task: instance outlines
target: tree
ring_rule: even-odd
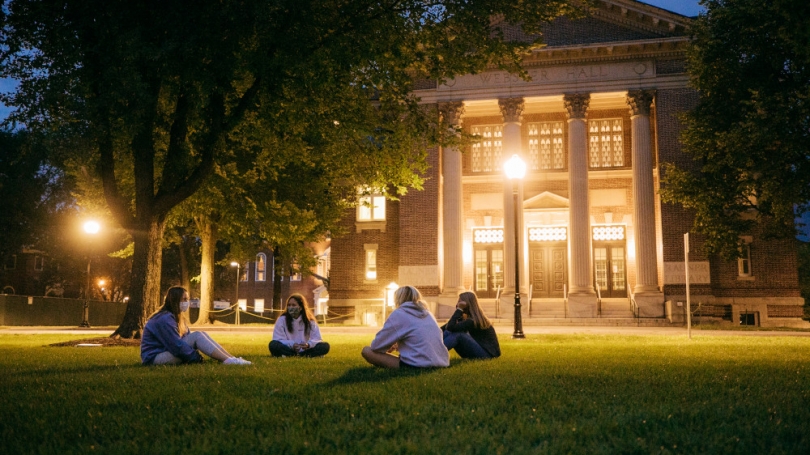
[[[795,217],[807,211],[810,198],[810,4],[803,0],[703,0],[708,12],[697,18],[692,27],[692,40],[688,56],[692,84],[699,92],[698,106],[684,117],[686,127],[682,137],[684,151],[692,156],[695,162],[691,167],[666,166],[661,193],[663,201],[679,203],[695,212],[695,231],[707,235],[706,249],[729,258],[739,254],[739,236],[756,228],[773,237],[796,236]]]
[[[107,204],[118,223],[129,231],[134,240],[132,292],[125,319],[114,335],[138,337],[148,314],[158,306],[162,237],[168,212],[195,192],[212,173],[216,156],[224,152],[226,142],[247,128],[277,131],[276,141],[309,136],[306,128],[320,122],[319,130],[343,124],[341,113],[320,109],[319,100],[343,104],[347,111],[377,109],[390,125],[404,118],[410,127],[388,133],[378,125],[367,125],[353,133],[367,132],[366,157],[351,162],[377,175],[374,180],[405,188],[420,180],[415,172],[424,162],[424,147],[415,151],[407,140],[401,148],[390,144],[406,136],[436,141],[443,130],[436,127],[411,94],[414,77],[443,80],[456,74],[478,72],[491,63],[516,72],[528,43],[506,41],[498,25],[504,22],[521,23],[528,33],[538,32],[540,24],[561,14],[577,12],[563,0],[516,2],[512,0],[456,1],[247,0],[239,2],[201,1],[18,0],[7,2],[2,25],[2,75],[20,80],[18,91],[3,100],[17,109],[10,119],[25,122],[29,127],[87,140],[88,157],[101,177]],[[288,126],[281,131],[276,121]]]
[[[20,251],[22,248],[38,246],[48,237],[53,218],[58,217],[61,211],[70,209],[66,207],[72,203],[70,192],[72,188],[72,181],[56,163],[49,159],[46,148],[40,140],[25,131],[0,131],[0,230],[3,234],[0,243],[0,257]]]

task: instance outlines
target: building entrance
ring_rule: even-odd
[[[530,278],[532,286],[532,297],[539,298],[560,298],[564,297],[564,287],[567,282],[567,246],[563,245],[552,246],[544,245],[543,246],[535,245],[530,246],[530,268],[531,274]]]
[[[625,236],[625,228],[621,226],[601,226],[593,228],[594,285],[600,288],[601,298],[618,298],[627,297],[627,282]]]
[[[563,227],[529,228],[529,258],[530,282],[532,286],[532,298],[563,298],[567,281],[567,230]]]
[[[501,245],[484,248],[475,249],[475,291],[478,297],[485,298],[495,298],[498,288],[503,289],[504,283],[504,253]]]

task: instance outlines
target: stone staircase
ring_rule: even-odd
[[[671,323],[665,318],[635,318],[627,298],[611,299],[602,299],[601,306],[601,313],[595,318],[578,318],[568,317],[564,299],[533,299],[530,303],[522,298],[522,324],[530,326],[630,326],[653,327],[680,327],[682,323]],[[494,298],[488,299],[478,299],[482,309],[494,324],[511,324],[514,318],[514,306],[503,301],[498,305]],[[445,320],[451,316],[454,308],[449,307],[439,309],[438,319]]]

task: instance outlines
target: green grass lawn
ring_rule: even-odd
[[[332,352],[323,359],[270,359],[266,337],[254,334],[212,334],[232,353],[255,362],[249,367],[225,366],[215,362],[177,367],[142,367],[137,348],[52,348],[44,345],[72,338],[64,335],[0,335],[0,454],[69,453],[151,454],[156,453],[316,453],[460,453],[810,453],[810,338],[696,335],[691,342],[683,337],[641,336],[533,335],[519,342],[502,337],[503,358],[492,361],[462,361],[452,353],[450,369],[426,372],[392,372],[367,367],[358,353],[372,336],[331,336]]]

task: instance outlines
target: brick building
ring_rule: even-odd
[[[330,309],[360,323],[379,324],[388,283],[417,285],[439,319],[450,316],[460,291],[474,289],[491,317],[512,317],[515,288],[515,231],[524,317],[552,318],[643,317],[682,321],[685,296],[684,235],[693,224],[690,215],[679,207],[661,203],[658,193],[661,164],[692,165],[680,148],[678,114],[695,106],[697,99],[684,68],[690,18],[631,0],[602,0],[589,18],[575,20],[560,18],[544,28],[545,47],[534,51],[523,61],[531,81],[494,69],[473,75],[463,75],[442,85],[430,80],[417,84],[417,95],[447,121],[483,138],[466,150],[432,148],[424,191],[414,191],[395,202],[372,196],[343,220],[350,234],[332,241]],[[692,306],[708,316],[769,326],[802,324],[795,246],[793,241],[765,241],[755,232],[745,238],[745,257],[732,263],[702,254],[700,239],[693,236],[689,260]],[[515,153],[528,165],[525,179],[511,181],[504,176],[504,162]],[[506,28],[508,37],[521,39],[521,29]]]
[[[309,245],[317,261],[316,267],[308,274],[295,274],[279,273],[279,292],[281,299],[280,307],[273,308],[274,280],[277,271],[273,268],[275,263],[272,251],[265,250],[257,253],[255,259],[241,266],[238,291],[238,301],[242,311],[253,314],[261,318],[275,319],[285,307],[284,303],[289,296],[296,293],[304,295],[316,316],[323,316],[327,315],[329,296],[327,282],[322,279],[329,276],[330,248],[331,240],[327,239],[322,242]]]

